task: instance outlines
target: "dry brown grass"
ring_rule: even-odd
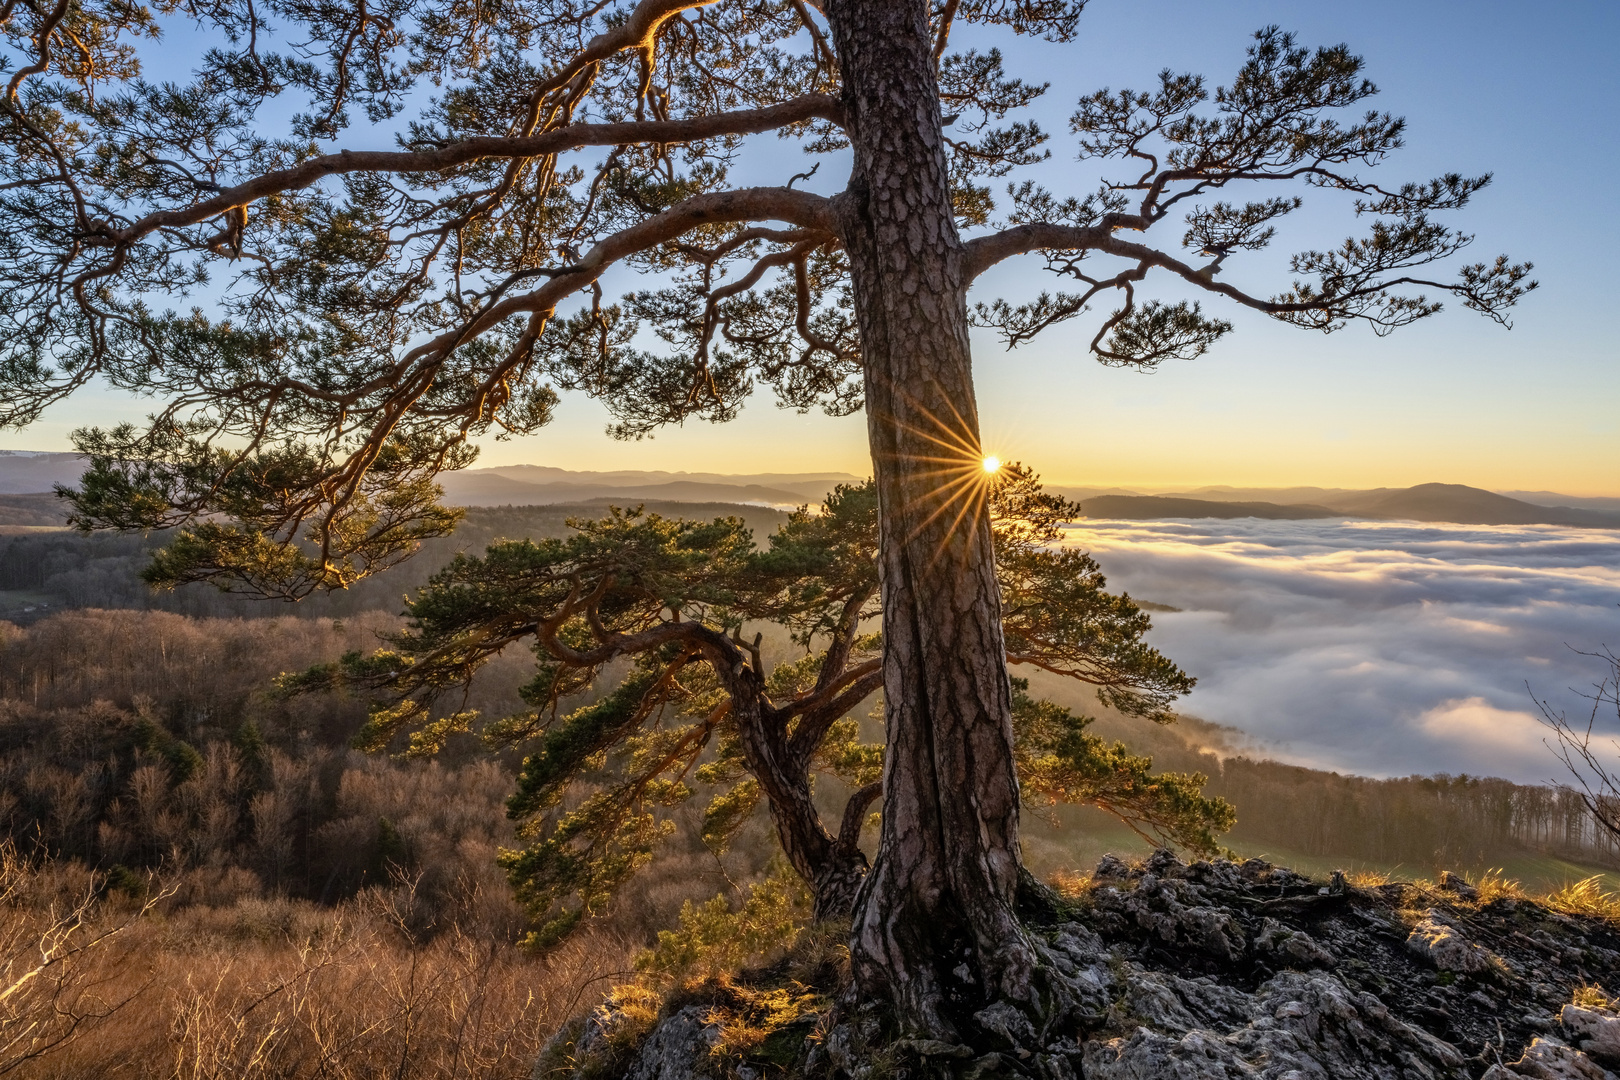
[[[1582,984],[1576,988],[1572,996],[1572,1004],[1582,1007],[1596,1009],[1613,1009],[1617,1003],[1598,984]]]
[[[1472,883],[1478,894],[1477,903],[1481,906],[1503,899],[1521,900],[1529,898],[1529,894],[1524,890],[1519,880],[1507,878],[1501,869],[1489,869],[1478,880]]]
[[[1420,903],[1412,909],[1437,902],[1480,908],[1499,900],[1531,901],[1560,914],[1598,919],[1620,926],[1620,892],[1604,892],[1601,886],[1606,876],[1601,874],[1565,884],[1551,891],[1537,892],[1526,890],[1518,879],[1508,878],[1501,869],[1489,869],[1469,883],[1476,895],[1466,900],[1426,878],[1403,883],[1417,893]],[[1355,887],[1368,888],[1393,883],[1388,873],[1363,871],[1346,874],[1346,880]]]
[[[1600,886],[1605,876],[1600,874],[1575,882],[1569,883],[1556,890],[1535,899],[1546,907],[1563,914],[1599,919],[1615,924],[1620,924],[1620,892],[1604,892]]]
[[[1350,886],[1363,889],[1375,888],[1389,884],[1394,880],[1391,874],[1383,871],[1365,870],[1345,871],[1345,880]]]
[[[408,890],[370,894],[333,910],[300,902],[252,899],[227,907],[169,911],[114,895],[52,914],[46,871],[15,873],[12,889],[0,909],[0,943],[8,957],[55,956],[47,974],[23,979],[17,963],[0,970],[0,1073],[30,1080],[115,1077],[137,1080],[243,1080],[320,1077],[336,1080],[426,1080],[527,1078],[542,1043],[568,1016],[584,1008],[606,978],[629,967],[623,942],[585,935],[543,959],[449,926],[423,942],[412,931]]]
[[[1093,883],[1090,875],[1074,871],[1060,869],[1050,874],[1045,883],[1066,900],[1077,900],[1089,894]]]
[[[121,940],[169,894],[161,892],[143,904],[107,912],[97,900],[97,882],[88,875],[45,874],[18,854],[11,841],[0,842],[0,1076],[14,1072],[69,1046],[76,1038],[131,1004],[137,993],[119,976],[127,966]]]

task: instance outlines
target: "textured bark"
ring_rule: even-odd
[[[1012,908],[1018,877],[1018,797],[997,584],[984,498],[968,331],[964,251],[954,223],[925,0],[830,0],[826,7],[844,83],[844,112],[855,154],[850,189],[837,200],[839,228],[848,249],[864,356],[868,426],[880,504],[887,745],[881,847],[857,900],[852,942],[854,972],[860,991],[892,1000],[902,1027],[947,1038],[959,1032],[961,1018],[991,998],[1030,999],[1034,956]]]
[[[703,630],[709,664],[721,675],[732,701],[733,719],[746,766],[759,783],[785,855],[798,874],[812,887],[815,918],[846,917],[851,911],[857,889],[867,870],[867,859],[858,846],[858,825],[852,834],[849,828],[850,809],[846,809],[844,826],[836,838],[828,832],[815,805],[805,754],[792,744],[785,719],[768,705],[762,677],[720,634]],[[876,794],[864,789],[850,799],[850,808],[864,808]]]
[[[852,909],[855,892],[867,868],[865,855],[854,843],[830,836],[814,803],[808,772],[795,758],[785,736],[785,726],[761,716],[760,696],[738,707],[753,715],[738,715],[736,725],[744,759],[761,786],[783,850],[791,865],[812,888],[815,915],[818,919],[848,915]]]

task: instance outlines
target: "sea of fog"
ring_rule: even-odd
[[[1184,710],[1245,732],[1270,756],[1303,764],[1377,776],[1442,772],[1498,775],[1525,782],[1553,780],[1563,769],[1550,755],[1531,694],[1584,719],[1591,707],[1577,693],[1590,690],[1606,669],[1576,652],[1606,644],[1620,650],[1620,532],[1541,526],[1475,526],[1394,522],[1240,520],[1086,521],[1069,529],[1067,542],[1092,551],[1114,590],[1184,610],[1155,614],[1150,641],[1200,680]]]

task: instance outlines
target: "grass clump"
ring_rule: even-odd
[[[1613,924],[1620,924],[1620,892],[1604,892],[1601,887],[1604,876],[1600,874],[1567,885],[1538,899],[1545,907],[1562,914],[1598,919]]]
[[[828,996],[796,980],[785,985],[755,989],[731,984],[726,985],[727,999],[712,1006],[703,1014],[704,1023],[718,1028],[719,1037],[710,1049],[710,1056],[717,1059],[748,1060],[787,1068],[797,1058],[818,1018],[831,1005]]]
[[[1477,893],[1477,903],[1482,907],[1498,900],[1523,900],[1529,898],[1519,880],[1507,878],[1500,868],[1487,870],[1477,881],[1472,883]]]
[[[1381,887],[1393,883],[1395,879],[1391,873],[1387,871],[1364,869],[1345,871],[1345,879],[1348,885],[1361,889],[1371,889]]]
[[[1094,884],[1091,875],[1069,870],[1059,869],[1047,876],[1046,884],[1065,900],[1076,901],[1088,896]]]
[[[612,1051],[619,1053],[630,1051],[654,1025],[659,1016],[663,1001],[662,995],[644,983],[632,982],[612,986],[595,1012],[599,1029]]]
[[[1617,1005],[1615,999],[1608,995],[1600,985],[1583,983],[1574,990],[1571,1003],[1582,1008],[1611,1010]]]

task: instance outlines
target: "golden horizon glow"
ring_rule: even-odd
[[[984,472],[988,474],[996,474],[1000,469],[1002,464],[999,458],[993,455],[984,457],[981,464]]]

